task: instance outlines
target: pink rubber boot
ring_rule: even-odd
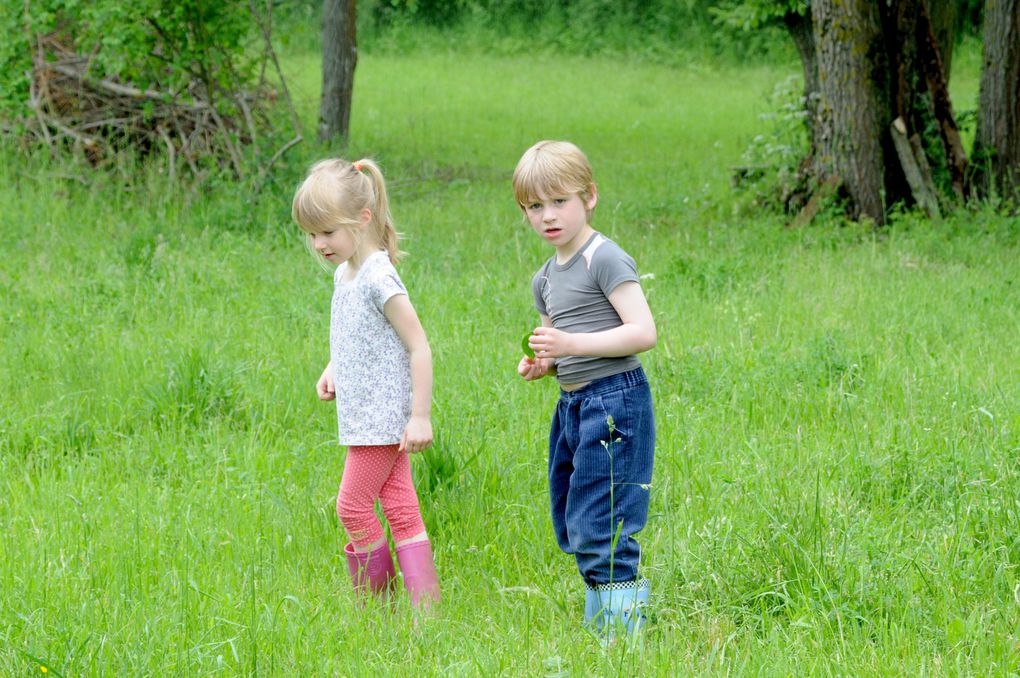
[[[396,548],[397,559],[404,579],[404,583],[414,607],[428,608],[431,604],[440,602],[440,589],[429,540],[425,540],[401,545]]]
[[[344,549],[349,569],[355,588],[359,593],[364,594],[367,590],[374,594],[384,594],[391,588],[396,575],[388,544],[384,543],[374,550],[369,552],[356,552],[352,544],[348,543]]]

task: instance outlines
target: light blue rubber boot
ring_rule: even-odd
[[[615,583],[586,590],[585,621],[605,642],[612,642],[617,636],[637,636],[645,622],[644,607],[648,605],[650,587],[647,578],[636,581]]]
[[[585,610],[584,613],[585,626],[594,629],[595,625],[594,621],[596,616],[601,608],[598,592],[586,586]]]

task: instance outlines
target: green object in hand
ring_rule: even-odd
[[[535,353],[529,345],[529,342],[531,334],[525,335],[521,343],[521,347],[524,353],[528,358],[533,359],[535,358]]]

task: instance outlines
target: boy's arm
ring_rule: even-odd
[[[530,345],[539,357],[556,358],[566,356],[584,356],[619,357],[632,355],[651,349],[656,345],[657,337],[655,323],[639,282],[629,281],[619,284],[607,297],[621,319],[622,325],[613,329],[591,333],[569,333],[546,326],[535,329]]]
[[[416,312],[407,296],[403,294],[397,294],[390,297],[384,305],[384,315],[394,328],[409,353],[412,389],[411,417],[405,428],[400,444],[400,450],[412,453],[422,451],[431,445],[433,436],[430,418],[431,410],[433,378],[431,351],[426,336]]]

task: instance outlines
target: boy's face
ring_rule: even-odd
[[[533,229],[548,242],[556,247],[558,253],[562,255],[571,255],[584,243],[591,231],[588,222],[588,215],[597,202],[597,195],[593,186],[591,190],[591,197],[586,201],[577,193],[547,196],[540,194],[530,202],[524,205],[524,212]]]

